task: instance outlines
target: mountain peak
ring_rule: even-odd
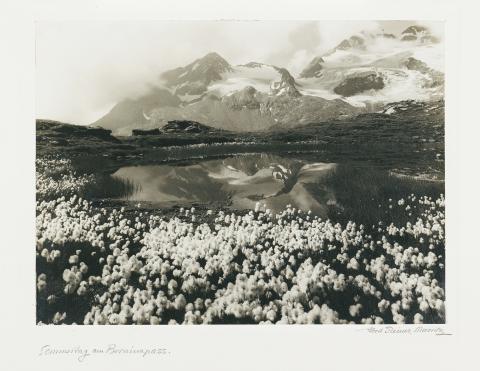
[[[218,60],[227,62],[226,61],[226,60],[217,53],[215,52],[210,52],[201,58],[199,59],[204,60]]]
[[[403,34],[407,34],[411,33],[415,34],[421,32],[428,32],[428,30],[425,26],[417,25],[413,25],[408,27],[401,33]]]
[[[261,63],[252,61],[245,64],[239,66],[250,68],[261,68],[267,65],[263,64],[265,63]]]
[[[401,41],[419,41],[422,43],[435,43],[439,42],[438,38],[431,34],[430,30],[427,27],[419,25],[413,25],[408,27],[402,32],[401,37]]]
[[[296,86],[297,84],[295,80],[288,70],[284,68],[274,67],[280,73],[281,77],[280,81],[272,82],[270,89],[272,94],[277,96],[284,95],[295,97],[301,96],[301,94],[298,90]]]
[[[219,74],[230,70],[231,72],[232,68],[228,62],[216,52],[211,52],[200,58],[184,68],[187,68],[192,65],[192,68],[199,69],[204,71],[211,70]]]
[[[304,70],[300,73],[300,77],[303,78],[315,77],[319,77],[323,68],[324,59],[320,56],[318,56],[312,59],[312,60]]]
[[[233,70],[229,63],[216,52],[210,52],[204,56],[185,66],[164,72],[161,77],[165,82],[167,86],[174,89],[176,95],[201,95],[206,91],[207,87],[212,81],[221,80],[221,74]]]
[[[360,49],[364,49],[365,47],[365,39],[362,37],[355,35],[354,35],[349,38],[344,40],[337,45],[334,49],[337,50],[346,50],[354,48]]]

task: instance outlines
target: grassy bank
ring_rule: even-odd
[[[41,324],[142,324],[293,323],[441,323],[445,322],[444,261],[444,202],[441,186],[408,178],[398,179],[383,172],[375,174],[364,168],[339,167],[326,178],[338,191],[338,203],[331,205],[331,218],[323,220],[309,213],[289,207],[276,215],[258,205],[255,210],[241,212],[224,209],[193,209],[153,210],[119,207],[114,203],[107,206],[89,199],[106,185],[94,174],[78,171],[70,160],[58,159],[37,161],[37,321]],[[129,184],[114,185],[119,192],[128,191]],[[374,176],[383,177],[376,180],[377,188],[371,187]]]

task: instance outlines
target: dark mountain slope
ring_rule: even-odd
[[[152,109],[160,107],[178,107],[181,103],[180,99],[165,89],[153,88],[150,92],[136,99],[127,99],[115,105],[110,112],[92,124],[93,125],[97,125],[107,129],[112,129],[118,134],[128,135],[130,131],[126,132],[118,131],[119,128],[130,127],[142,127],[149,123],[149,113]]]

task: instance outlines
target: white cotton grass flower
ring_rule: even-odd
[[[65,300],[85,300],[94,297],[91,307],[83,320],[84,324],[140,324],[177,323],[173,316],[186,324],[213,323],[235,320],[240,322],[271,323],[352,323],[417,322],[432,318],[437,321],[443,320],[445,294],[437,273],[443,269],[444,255],[444,211],[441,200],[409,196],[401,199],[397,197],[381,207],[383,212],[387,206],[416,215],[404,225],[378,220],[372,229],[352,222],[341,225],[289,206],[275,215],[265,204],[256,203],[254,210],[245,213],[188,209],[181,209],[172,216],[161,216],[148,212],[102,209],[79,197],[67,197],[37,202],[37,260],[48,267],[60,262],[63,272],[64,292],[54,291],[58,298],[50,298],[54,289],[42,281],[38,294],[53,306]],[[346,314],[332,298],[346,295],[355,294]],[[83,247],[72,255],[56,260],[71,251],[67,248],[71,242]],[[40,322],[52,323],[53,318],[42,318]],[[55,321],[61,323],[62,312]]]
[[[355,258],[351,258],[346,267],[354,270],[358,270],[360,266],[358,262]]]
[[[397,324],[405,324],[405,317],[401,314],[397,313],[393,315],[393,321]]]
[[[422,300],[420,303],[419,308],[423,313],[424,311],[424,313],[428,311],[430,307],[429,306],[428,302],[426,300]]]
[[[390,305],[390,303],[388,300],[384,299],[383,299],[378,303],[378,307],[381,313],[383,313],[387,310]]]
[[[362,305],[360,304],[354,304],[349,307],[349,312],[352,317],[356,317],[360,316],[361,308],[362,310]]]
[[[60,324],[64,321],[66,317],[66,313],[65,312],[61,313],[60,312],[56,312],[54,315],[52,320],[53,324]]]
[[[424,316],[422,314],[418,313],[417,312],[414,316],[414,321],[413,319],[414,324],[423,324],[424,322]]]
[[[88,267],[84,262],[80,262],[80,269],[79,267],[80,272],[84,275],[86,275],[88,271]]]
[[[43,274],[41,274],[37,279],[37,290],[40,292],[42,292],[46,290],[47,285],[46,276]]]

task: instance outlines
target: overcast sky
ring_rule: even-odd
[[[217,52],[233,65],[256,61],[287,67],[294,76],[315,56],[333,47],[343,39],[363,30],[381,30],[398,35],[403,29],[414,23],[426,24],[440,37],[443,23],[404,21],[324,21],[320,22],[306,21],[195,21],[117,22],[37,22],[36,49],[37,118],[45,118],[79,124],[89,124],[103,115],[117,102],[127,97],[133,97],[143,93],[149,85],[158,81],[159,74],[166,70],[187,64],[211,51]]]

